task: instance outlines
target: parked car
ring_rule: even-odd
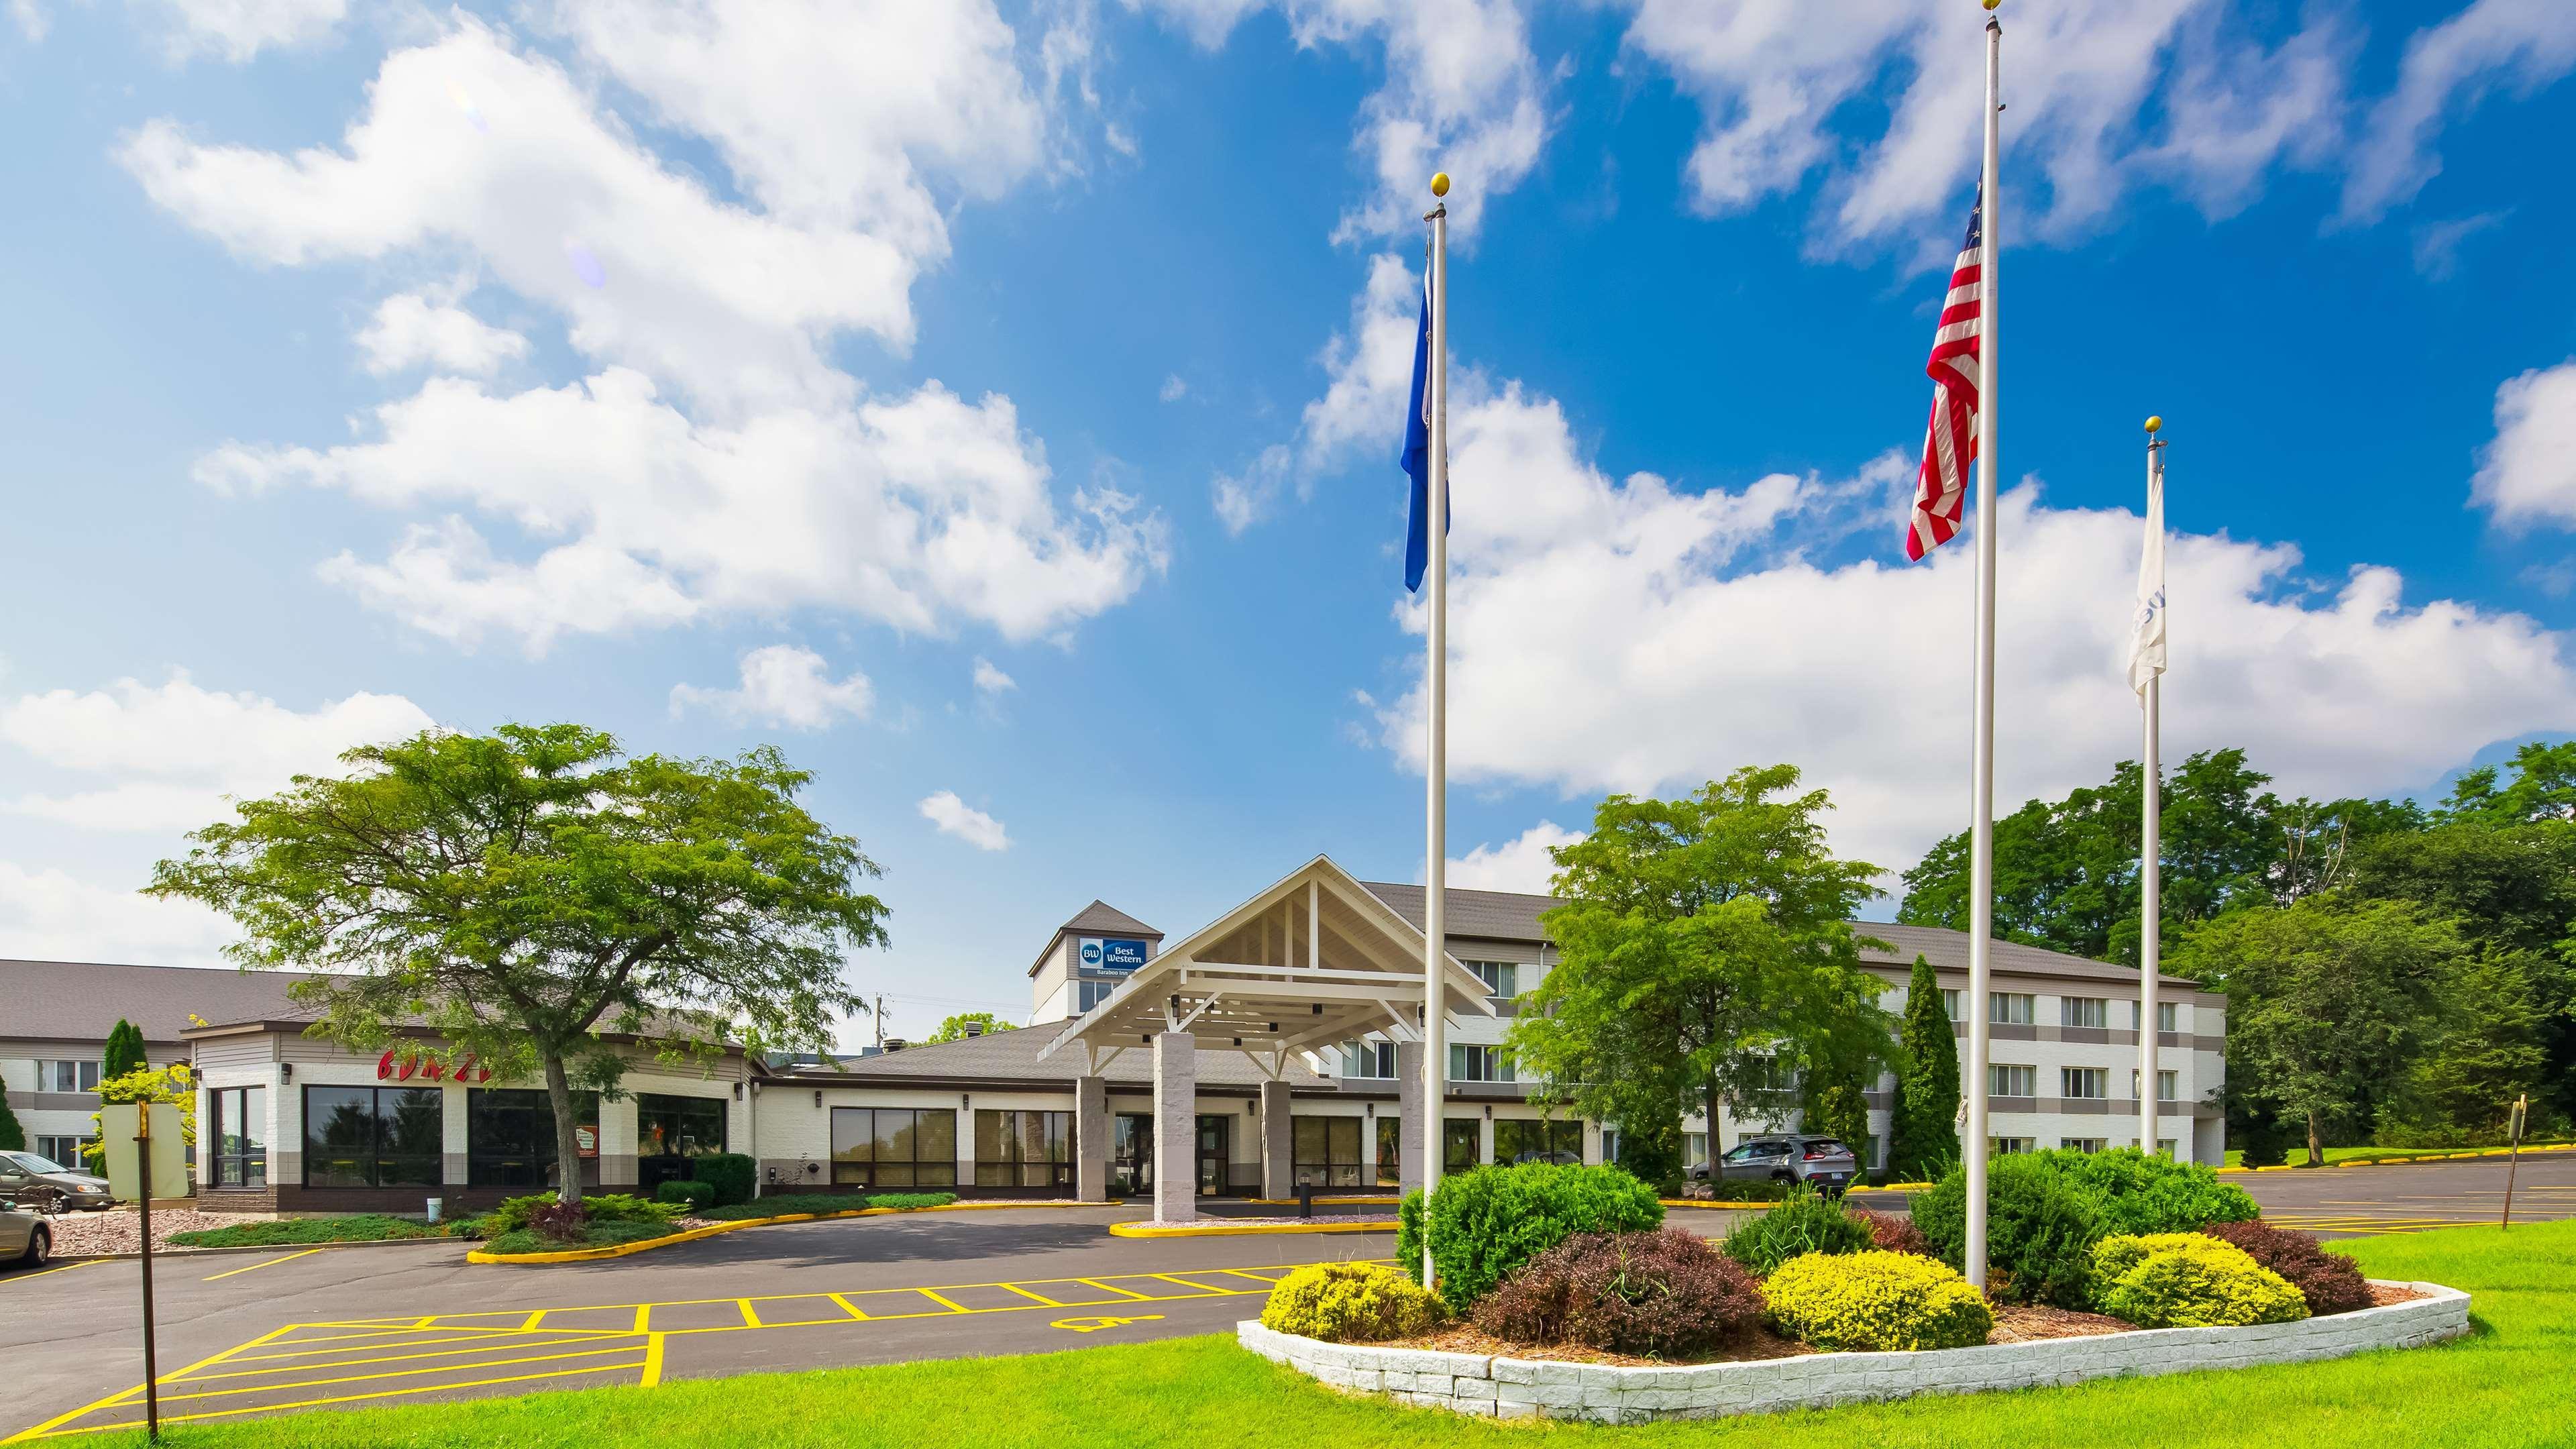
[[[113,1205],[106,1179],[67,1169],[36,1153],[21,1151],[0,1151],[0,1198],[12,1198],[25,1207],[103,1211]]]
[[[1806,1183],[1828,1196],[1838,1196],[1853,1182],[1858,1172],[1857,1157],[1847,1145],[1835,1138],[1783,1134],[1744,1138],[1714,1164],[1723,1179]],[[1706,1180],[1711,1177],[1711,1165],[1703,1164],[1690,1169],[1692,1178]]]
[[[51,1230],[42,1213],[21,1206],[4,1196],[0,1196],[0,1263],[13,1263],[26,1268],[42,1267],[49,1258],[52,1250]]]

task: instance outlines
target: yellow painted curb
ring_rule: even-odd
[[[1664,1207],[1703,1210],[1733,1210],[1756,1211],[1766,1209],[1774,1204],[1755,1202],[1728,1202],[1705,1200],[1690,1200],[1658,1199]]]
[[[1395,1219],[1287,1224],[1214,1222],[1183,1227],[1150,1227],[1142,1222],[1114,1223],[1108,1228],[1112,1235],[1127,1238],[1154,1238],[1253,1235],[1281,1235],[1364,1232],[1375,1233],[1394,1231],[1398,1225]]]
[[[1317,1195],[1315,1201],[1320,1204],[1326,1203],[1367,1206],[1395,1206],[1400,1204],[1401,1197],[1388,1195],[1368,1196]],[[1257,1205],[1290,1206],[1297,1205],[1300,1199],[1294,1198],[1276,1199],[1244,1199],[1249,1203]]]
[[[542,1253],[501,1255],[478,1250],[468,1252],[467,1262],[475,1264],[544,1265],[612,1259],[652,1249],[697,1240],[746,1228],[844,1218],[915,1213],[991,1210],[1043,1207],[1105,1207],[1116,1203],[1075,1201],[1053,1202],[963,1202],[922,1208],[870,1208],[819,1213],[798,1213],[725,1222],[625,1244]]]

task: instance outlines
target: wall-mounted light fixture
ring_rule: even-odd
[[[823,1107],[823,1093],[821,1089],[816,1089],[813,1094],[814,1104],[818,1108]]]
[[[961,1093],[961,1109],[967,1108],[971,1108],[971,1095],[966,1093]]]
[[[1493,1117],[1493,1109],[1491,1104],[1486,1104],[1483,1110],[1483,1114],[1486,1120],[1490,1122]]]
[[[738,1101],[743,1099],[744,1093],[744,1087],[742,1083],[737,1082],[732,1085],[732,1095],[734,1099]]]
[[[291,1081],[293,1074],[293,1064],[289,1062],[280,1062],[280,1081]]]

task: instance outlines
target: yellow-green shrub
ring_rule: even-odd
[[[1984,1344],[1994,1323],[1992,1311],[1978,1290],[1948,1266],[1928,1257],[1883,1251],[1848,1254],[1808,1254],[1783,1263],[1763,1285],[1771,1318],[1783,1333],[1828,1350],[1906,1350],[1950,1348]]]
[[[2094,1272],[2099,1305],[2104,1312],[2144,1328],[2226,1326],[2295,1321],[2310,1315],[2300,1290],[2232,1244],[2198,1233],[2106,1237],[2094,1250]]]
[[[1334,1342],[1372,1342],[1426,1333],[1447,1317],[1440,1299],[1390,1267],[1366,1263],[1326,1263],[1300,1268],[1278,1282],[1266,1302],[1259,1321],[1274,1331]]]

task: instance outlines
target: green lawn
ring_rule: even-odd
[[[2354,1146],[2323,1148],[2323,1154],[2327,1167],[2348,1161],[2397,1161],[2428,1157],[2444,1157],[2459,1153],[2490,1151],[2486,1148],[2388,1148]],[[2306,1151],[2303,1145],[2290,1149],[2286,1164],[2292,1167],[2305,1167]],[[2562,1139],[2554,1142],[2534,1142],[2526,1144],[2526,1152],[2554,1147],[2563,1152],[2568,1144]],[[2230,1148],[2225,1155],[2224,1167],[2241,1167],[2241,1151]]]
[[[292,1245],[441,1237],[450,1235],[448,1224],[430,1225],[422,1219],[378,1214],[362,1214],[336,1217],[255,1222],[209,1230],[172,1234],[171,1243],[192,1247],[238,1247]]]
[[[1704,1422],[1609,1429],[1576,1425],[1498,1425],[1337,1395],[1213,1336],[1034,1356],[731,1378],[347,1413],[314,1413],[214,1427],[173,1426],[164,1439],[185,1449],[408,1449],[469,1445],[723,1449],[944,1444],[1034,1449],[1130,1449],[1142,1443],[1217,1448],[1595,1443],[1607,1446],[1727,1445],[1753,1449],[1903,1449],[1907,1446],[2349,1446],[2354,1449],[2433,1444],[2449,1449],[2568,1444],[2576,1404],[2576,1220],[2502,1231],[2480,1227],[2355,1241],[2348,1247],[2373,1276],[2441,1281],[2473,1293],[2477,1335],[2448,1345],[2343,1360]]]

